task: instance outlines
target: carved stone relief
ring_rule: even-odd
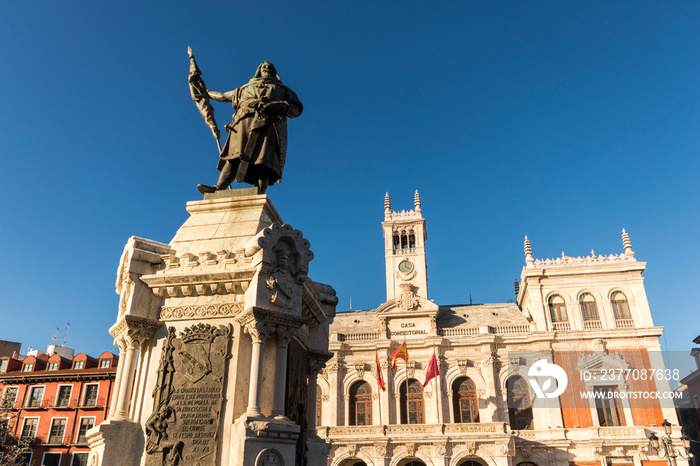
[[[203,322],[184,329],[178,337],[174,328],[170,328],[162,351],[154,395],[154,409],[145,426],[146,436],[146,466],[204,466],[213,463],[217,456],[217,438],[223,398],[226,362],[229,357],[230,327],[221,326],[216,327]]]

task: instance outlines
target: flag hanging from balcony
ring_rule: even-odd
[[[436,358],[435,353],[434,353],[429,363],[424,384],[423,383],[423,388],[425,388],[429,381],[439,375],[440,375]]]
[[[377,376],[377,381],[378,385],[381,390],[386,391],[386,388],[385,383],[383,378],[380,364],[377,351],[376,353],[375,351],[376,366]]]
[[[396,370],[396,359],[400,358],[407,362],[409,358],[405,340],[397,350],[392,353],[391,360],[391,368]]]

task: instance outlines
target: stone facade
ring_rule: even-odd
[[[623,253],[616,255],[596,255],[540,260],[534,259],[529,239],[525,244],[525,264],[516,287],[517,298],[515,303],[440,306],[428,299],[425,251],[426,229],[417,192],[412,212],[394,212],[387,193],[384,222],[387,289],[387,301],[375,309],[338,313],[331,326],[331,359],[318,377],[317,432],[332,443],[328,466],[517,466],[663,465],[660,458],[647,451],[651,431],[660,435],[663,419],[678,424],[672,401],[665,403],[655,399],[616,399],[599,402],[582,398],[581,391],[635,392],[650,391],[669,392],[668,381],[636,378],[605,380],[608,373],[640,374],[642,370],[665,370],[657,342],[663,328],[654,327],[641,276],[646,264],[635,259],[629,237],[623,230]],[[536,390],[547,390],[546,377],[532,375],[536,364],[547,367],[557,364],[568,376],[568,387],[558,397],[539,396]],[[390,356],[405,340],[409,355],[408,361],[399,360],[396,369],[390,369]],[[434,354],[440,373],[421,389]],[[387,391],[377,388],[377,358]],[[677,426],[673,437],[681,436]]]
[[[91,464],[107,466],[144,465],[295,465],[324,463],[330,446],[313,431],[313,410],[305,409],[315,401],[316,376],[328,359],[329,324],[335,314],[336,295],[332,287],[312,281],[308,276],[309,263],[313,258],[309,243],[301,232],[284,223],[267,196],[257,194],[255,188],[216,192],[186,205],[190,216],[169,244],[133,237],[128,241],[121,259],[116,286],[120,299],[117,321],[109,331],[120,350],[120,361],[109,419],[90,433]]]

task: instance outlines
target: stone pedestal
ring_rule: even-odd
[[[96,427],[88,431],[87,436],[91,451],[90,450],[89,464],[108,466],[120,466],[137,464],[140,456],[139,450],[143,448],[143,432],[140,426],[136,423],[128,421],[117,421],[108,419]]]
[[[257,195],[254,189],[220,191],[187,205],[190,216],[168,244],[137,238],[130,239],[121,258],[117,283],[120,304],[117,321],[110,331],[120,349],[121,358],[109,419],[96,428],[91,446],[96,465],[142,466],[295,465],[325,464],[329,446],[306,428],[316,403],[316,385],[309,386],[309,366],[317,372],[331,355],[328,351],[328,328],[338,302],[332,287],[309,280],[310,245],[301,232],[284,223],[266,195]]]

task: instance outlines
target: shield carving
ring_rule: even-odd
[[[212,368],[211,362],[209,358],[209,341],[195,340],[184,344],[179,352],[180,358],[177,358],[181,366],[182,373],[191,383],[195,383],[211,372]]]

